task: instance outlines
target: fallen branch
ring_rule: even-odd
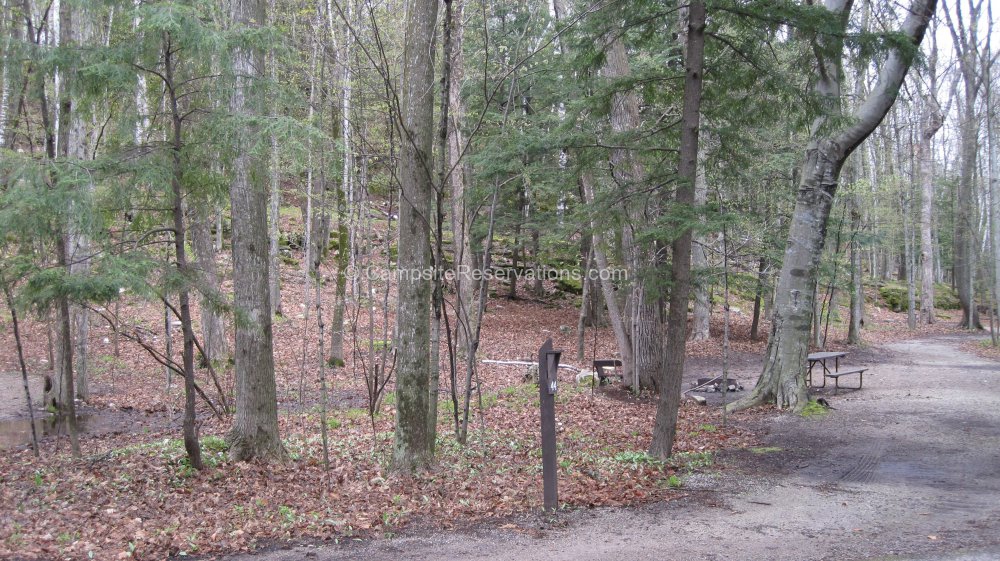
[[[527,366],[538,365],[534,362],[514,360],[495,360],[485,359],[481,361],[485,364],[512,365],[510,366]],[[566,369],[576,373],[582,372],[581,368],[572,365],[559,363],[558,367]]]

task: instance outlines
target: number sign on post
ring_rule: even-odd
[[[554,403],[554,397],[557,390],[557,373],[561,351],[554,351],[550,337],[539,350],[538,361],[541,432],[543,464],[543,507],[545,511],[555,512],[558,507],[557,473],[558,465],[556,451],[556,433]]]

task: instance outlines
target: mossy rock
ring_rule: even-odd
[[[577,295],[582,295],[583,289],[582,279],[570,277],[571,278],[561,278],[556,281],[556,288],[560,291]]]
[[[935,284],[934,293],[934,305],[936,309],[945,310],[956,310],[961,308],[960,303],[956,291],[948,285],[944,284]]]
[[[907,308],[908,296],[908,287],[898,283],[887,283],[879,287],[879,293],[885,305],[894,312],[902,312]]]
[[[902,312],[907,309],[908,295],[908,286],[895,282],[889,282],[879,287],[879,293],[886,306],[895,312]],[[953,310],[961,308],[956,292],[950,286],[943,284],[935,284],[934,297],[934,305],[937,310]],[[915,293],[916,304],[919,309],[920,293],[918,289]]]

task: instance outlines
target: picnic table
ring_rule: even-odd
[[[839,371],[839,359],[847,356],[847,352],[837,351],[827,351],[823,352],[810,353],[807,357],[808,363],[808,377],[809,385],[813,387],[812,374],[813,368],[817,363],[820,364],[823,370],[823,384],[819,387],[825,387],[825,376],[830,373]],[[827,360],[834,360],[834,368],[832,372],[828,367]]]
[[[826,378],[832,378],[835,382],[835,394],[839,389],[839,377],[856,374],[859,375],[859,385],[855,388],[847,388],[850,389],[860,389],[863,384],[863,375],[867,368],[856,368],[843,371],[839,370],[839,359],[847,356],[847,352],[837,351],[825,351],[823,352],[810,353],[807,357],[808,363],[808,382],[810,387],[814,387],[812,378],[813,368],[816,364],[820,364],[823,370],[822,377],[823,382],[819,387],[825,387]],[[828,360],[834,360],[834,369],[831,371],[828,366]]]

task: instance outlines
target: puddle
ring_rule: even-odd
[[[0,450],[8,449],[31,445],[31,423],[29,419],[0,420]],[[40,418],[35,417],[35,425],[39,440],[47,436],[68,436],[68,417],[64,415],[59,416],[45,415]],[[94,431],[97,426],[107,424],[111,420],[103,419],[98,415],[85,413],[77,415],[77,422],[78,434],[82,435]]]

